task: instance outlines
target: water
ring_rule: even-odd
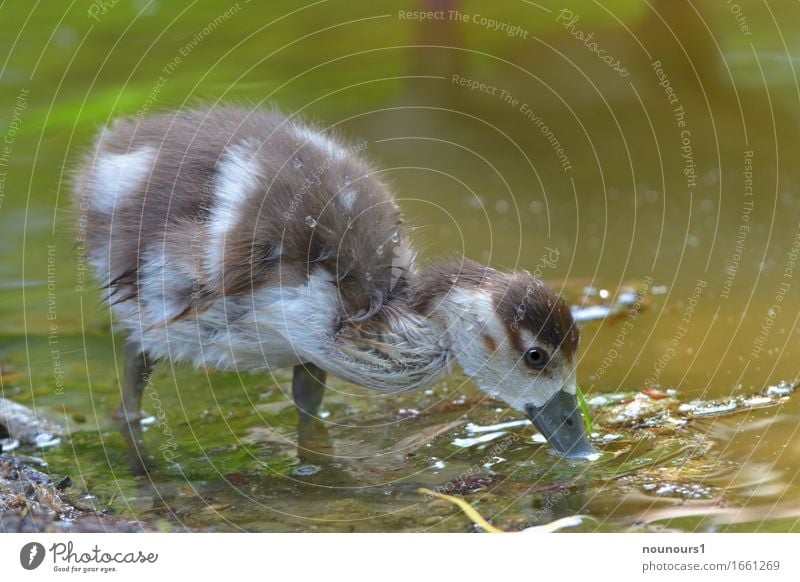
[[[42,456],[54,476],[68,474],[99,508],[158,527],[271,531],[471,531],[469,520],[447,503],[427,500],[415,490],[463,481],[465,498],[501,529],[524,529],[581,514],[569,531],[683,530],[688,531],[797,531],[800,508],[799,397],[784,393],[797,376],[799,299],[796,264],[800,231],[800,167],[789,160],[798,149],[796,56],[781,42],[800,33],[797,6],[740,3],[751,34],[745,34],[722,2],[702,1],[690,12],[668,0],[645,3],[576,1],[480,7],[455,1],[454,8],[522,26],[528,37],[510,36],[467,21],[420,22],[396,17],[409,3],[321,3],[279,19],[298,6],[288,1],[240,4],[203,41],[190,41],[232,5],[216,1],[185,8],[162,1],[140,16],[138,4],[123,1],[92,19],[86,3],[56,8],[7,2],[0,11],[0,129],[6,149],[0,148],[0,382],[2,395],[48,413],[69,428],[61,443],[40,450],[23,444],[13,452]],[[140,476],[141,463],[108,417],[118,402],[122,338],[109,333],[109,317],[74,245],[66,176],[98,127],[112,118],[215,99],[272,104],[329,125],[364,151],[393,186],[424,259],[461,253],[499,268],[524,268],[555,285],[583,321],[578,379],[595,417],[595,445],[603,456],[593,463],[555,458],[519,414],[483,395],[458,374],[424,392],[385,397],[336,380],[325,398],[325,427],[300,445],[287,372],[236,375],[161,364],[152,379],[159,401],[145,396],[144,409],[158,420],[142,434],[151,473]],[[565,6],[580,16],[579,25],[626,67],[627,77],[604,64],[556,19]],[[453,444],[494,432],[504,433],[488,443]],[[502,429],[470,433],[469,424]],[[497,90],[470,89],[462,78]]]

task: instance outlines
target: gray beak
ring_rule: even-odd
[[[587,458],[595,452],[586,435],[585,424],[575,395],[560,389],[554,396],[541,407],[537,407],[531,404],[525,406],[526,413],[532,422],[552,446],[557,454],[570,458]]]

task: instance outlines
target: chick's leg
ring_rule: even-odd
[[[131,421],[138,420],[141,416],[141,403],[143,392],[148,383],[154,367],[154,363],[147,354],[140,349],[135,343],[127,342],[124,349],[124,373],[121,402],[115,414],[115,418]]]
[[[298,410],[298,456],[308,462],[323,463],[330,461],[333,454],[333,450],[325,424],[318,416],[325,388],[326,372],[313,364],[296,365],[293,372],[292,392],[295,405]]]
[[[301,415],[317,416],[320,408],[325,388],[325,384],[327,373],[316,365],[309,363],[294,366],[292,385],[292,394],[296,407]]]

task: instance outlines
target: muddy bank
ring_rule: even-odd
[[[92,507],[91,501],[94,497],[90,493],[75,486],[69,476],[51,476],[41,471],[43,461],[35,457],[2,453],[0,457],[0,532],[6,533],[19,532],[129,532],[156,531],[143,523],[118,519],[104,511]]]
[[[64,430],[57,422],[34,412],[25,406],[0,397],[0,532],[125,532],[154,531],[141,523],[118,519],[104,510],[99,510],[91,505],[96,496],[76,486],[68,475],[48,475],[47,464],[42,458],[23,453],[61,445]]]

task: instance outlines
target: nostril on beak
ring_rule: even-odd
[[[572,417],[568,417],[565,419],[565,423],[567,427],[572,428],[574,427],[575,422],[573,418]]]

